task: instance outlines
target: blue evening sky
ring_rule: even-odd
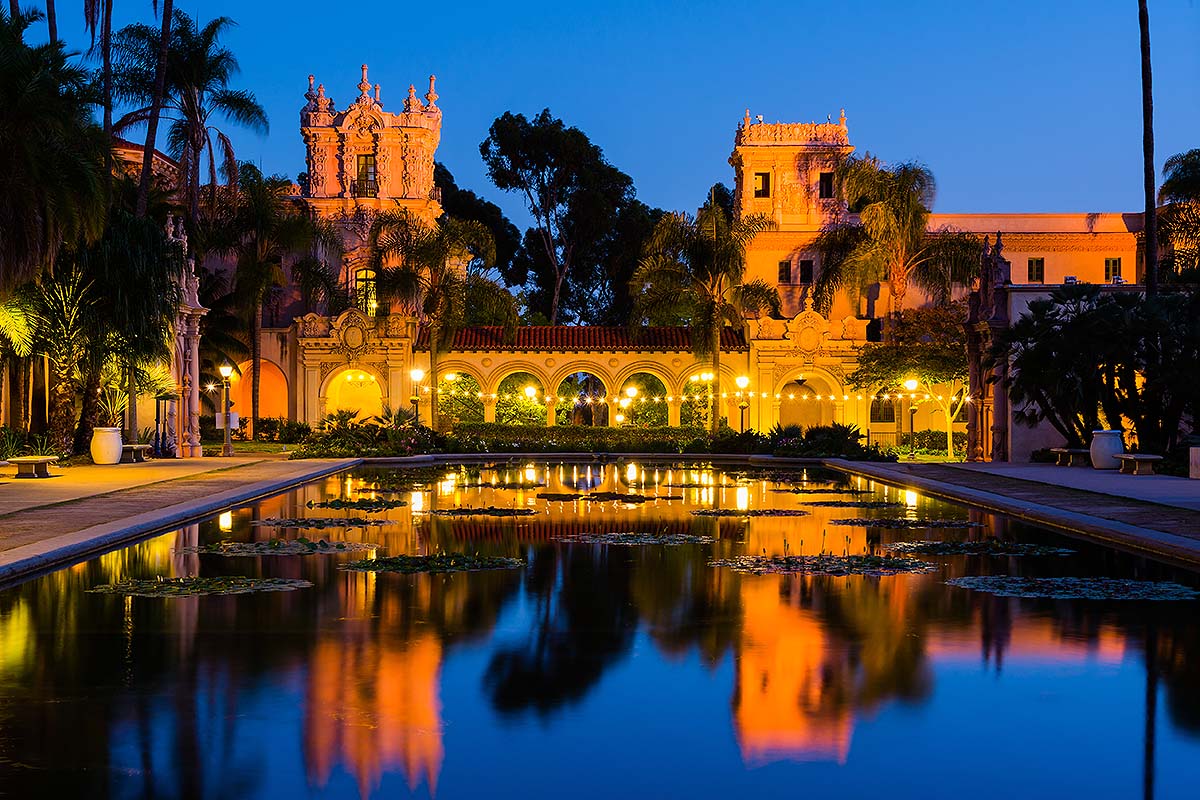
[[[310,71],[342,108],[356,95],[360,64],[366,62],[389,111],[397,109],[410,82],[423,94],[429,73],[437,73],[445,124],[438,156],[464,185],[501,204],[519,224],[526,219],[519,197],[502,194],[489,183],[477,150],[493,118],[507,110],[534,114],[544,107],[587,133],[612,163],[632,176],[642,201],[669,209],[695,209],[714,180],[731,181],[730,154],[734,130],[746,107],[770,121],[824,120],[845,106],[852,144],[890,160],[920,159],[933,169],[939,185],[936,211],[1134,211],[1142,204],[1138,28],[1135,0],[843,0],[645,2],[555,3],[246,2],[181,0],[176,6],[203,20],[226,13],[240,24],[228,38],[244,69],[236,85],[253,90],[269,112],[271,131],[265,138],[232,129],[239,156],[293,177],[304,167],[297,120]],[[1200,144],[1200,11],[1195,0],[1151,0],[1158,160]],[[80,3],[58,2],[62,35],[76,48],[86,47]],[[116,25],[151,15],[149,0],[119,0]]]

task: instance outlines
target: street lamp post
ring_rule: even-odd
[[[908,378],[903,384],[908,393],[908,415],[910,437],[909,450],[909,460],[915,460],[915,416],[916,408],[912,405],[913,397],[912,393],[918,388],[919,382],[914,378]]]
[[[739,376],[734,380],[739,390],[738,394],[739,398],[738,404],[740,419],[740,432],[745,432],[746,414],[749,404],[745,396],[745,391],[749,383],[749,378],[746,376]]]
[[[218,368],[223,381],[224,400],[223,404],[224,440],[222,450],[222,457],[230,457],[234,455],[231,438],[231,423],[230,378],[234,368],[226,363]]]
[[[412,392],[411,401],[414,410],[413,427],[420,425],[419,410],[419,396],[420,384],[425,376],[425,371],[419,368],[415,368],[410,371],[410,377],[412,381]]]

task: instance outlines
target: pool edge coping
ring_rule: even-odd
[[[824,459],[823,464],[832,469],[902,487],[910,487],[939,498],[965,503],[1082,538],[1098,542],[1132,554],[1166,561],[1193,569],[1200,568],[1200,541],[1174,534],[1062,509],[1055,506],[1009,498],[1005,496],[894,470],[880,463],[851,461],[843,459]]]
[[[58,536],[0,552],[0,588],[4,588],[36,576],[50,572],[133,543],[139,539],[185,525],[233,506],[258,500],[322,477],[356,467],[364,462],[360,457],[334,460],[312,459],[313,467],[285,477],[260,481],[111,522],[102,523]]]

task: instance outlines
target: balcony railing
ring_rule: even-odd
[[[359,179],[354,181],[351,185],[353,196],[358,197],[378,197],[378,184],[376,180],[372,179]]]

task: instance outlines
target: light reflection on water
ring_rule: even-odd
[[[809,470],[794,475],[795,485],[870,490],[866,495],[779,493],[779,476],[633,462],[616,464],[515,463],[491,469],[444,469],[408,486],[392,472],[366,471],[336,476],[0,592],[0,794],[128,797],[429,796],[635,795],[706,797],[786,791],[811,780],[852,797],[870,791],[905,796],[1129,796],[1144,791],[1147,774],[1158,797],[1188,796],[1191,760],[1200,755],[1200,648],[1194,603],[1120,604],[1004,600],[945,586],[946,577],[1005,572],[1194,579],[1155,565],[905,491]],[[304,516],[386,518],[392,525],[302,532],[310,537],[377,543],[387,555],[449,550],[523,556],[529,564],[523,571],[404,576],[338,572],[339,556],[235,558],[179,554],[179,548],[222,538],[267,540],[276,532],[254,520]],[[1066,559],[933,558],[941,572],[890,577],[749,576],[707,567],[708,558],[747,553],[876,553],[884,541],[994,536],[1073,546],[1080,554]],[[292,593],[164,600],[84,594],[85,588],[130,577],[218,574],[305,578],[315,587]],[[692,533],[712,536],[713,545],[627,548],[557,542],[554,537],[583,531]],[[885,510],[813,506],[808,517],[698,518],[690,510],[788,508],[825,499],[890,500],[902,507]],[[924,531],[832,526],[833,519],[864,516],[951,517],[982,522],[983,528]],[[441,518],[430,511],[462,506],[533,507],[539,515],[519,518]],[[324,499],[405,498],[410,505],[379,513],[307,507]],[[647,503],[546,501],[538,493],[587,490],[642,494]]]

